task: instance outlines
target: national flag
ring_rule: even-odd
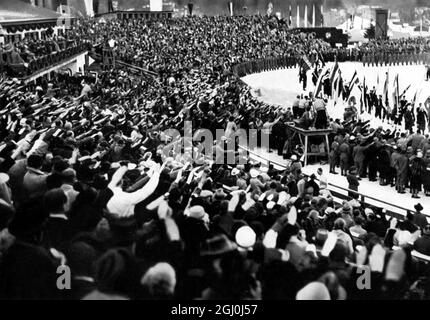
[[[349,83],[349,94],[351,93],[353,89],[356,84],[359,84],[359,79],[357,73],[357,71],[355,71],[350,82]]]
[[[323,9],[323,5],[321,5],[321,27],[325,26],[324,25],[324,14],[323,11],[324,13]]]
[[[367,90],[365,80],[365,76],[363,79],[363,83],[361,91],[361,100],[360,109],[360,113],[363,113],[365,109],[366,110],[367,110]],[[365,108],[364,110],[363,108],[364,106]]]
[[[379,71],[377,74],[377,79],[376,90],[375,92],[378,96],[380,92],[380,86],[379,75]]]
[[[408,85],[408,87],[404,90],[400,96],[401,96],[405,95],[408,90],[411,86],[412,85]]]
[[[307,5],[305,5],[304,18],[304,27],[307,28],[308,26],[308,14]]]
[[[388,98],[388,94],[389,78],[389,71],[387,71],[386,74],[386,78],[384,84],[383,93],[384,103],[387,108],[388,108],[389,104]]]
[[[233,7],[233,1],[232,1],[228,2],[228,3],[230,15],[231,16],[235,15],[234,14]]]
[[[312,68],[312,65],[307,55],[303,55],[302,58],[302,68],[305,69],[305,73],[306,72]]]
[[[332,88],[332,96],[335,102],[336,104],[340,96],[342,92],[343,83],[341,75],[341,71],[338,69],[334,78]]]
[[[411,103],[414,111],[416,103],[418,92],[418,88],[415,94]]]
[[[292,23],[292,8],[290,4],[289,9],[289,14],[288,27],[290,27],[291,29]]]
[[[313,9],[312,13],[313,11],[312,18],[312,27],[315,28],[316,26],[316,22],[315,9],[315,5],[313,5]]]
[[[339,69],[339,65],[337,61],[336,61],[334,66],[333,67],[330,72],[329,78],[330,80],[330,84],[332,84],[334,80],[334,78],[337,73]]]
[[[316,97],[321,93],[322,87],[325,80],[328,79],[329,75],[329,71],[327,68],[322,70],[317,81],[313,96]]]
[[[190,2],[189,4],[188,2],[188,11],[190,16],[192,16],[194,4]]]
[[[393,99],[394,103],[397,107],[398,108],[400,107],[399,100],[399,93],[398,78],[398,74],[396,74],[393,84]]]
[[[321,61],[322,66],[323,68],[326,64],[323,56],[321,52],[319,50],[318,52],[318,57],[319,61]]]

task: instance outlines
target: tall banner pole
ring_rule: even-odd
[[[297,6],[297,14],[296,23],[296,27],[299,28],[300,26],[300,14],[299,12],[300,8],[298,4]]]
[[[321,5],[321,27],[324,27],[324,7],[325,6]]]
[[[316,18],[315,5],[313,5],[313,9],[312,22],[312,27],[315,28],[316,26]]]
[[[308,14],[307,5],[305,5],[304,18],[304,27],[307,28],[308,26]]]

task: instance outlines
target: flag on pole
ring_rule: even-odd
[[[305,5],[304,18],[304,27],[307,28],[308,26],[308,14],[307,5]]]
[[[338,69],[334,77],[334,79],[332,85],[332,97],[335,102],[336,105],[338,100],[338,99],[341,93],[342,83],[341,71]]]
[[[297,5],[297,12],[296,23],[296,27],[299,28],[300,26],[300,15],[299,11],[300,13],[299,5]]]
[[[267,16],[270,16],[268,17],[272,16],[273,12],[273,5],[271,1],[268,5],[267,12]]]
[[[192,16],[194,4],[190,2],[189,4],[188,2],[188,11],[190,16]]]
[[[357,84],[359,84],[359,79],[357,73],[357,71],[355,71],[349,84],[349,93],[351,93],[353,89],[353,87]]]
[[[326,64],[323,56],[321,52],[319,50],[318,52],[318,57],[320,62],[321,60],[322,67],[325,67]]]
[[[330,84],[332,84],[334,80],[334,78],[337,73],[339,69],[339,65],[337,61],[336,61],[334,66],[333,67],[330,72],[329,78],[330,80]]]
[[[393,100],[395,105],[399,108],[399,93],[398,78],[398,74],[396,74],[393,84]]]
[[[384,84],[383,93],[384,103],[387,108],[388,108],[389,104],[388,98],[388,94],[389,78],[389,71],[387,71],[386,74],[386,78]]]
[[[292,26],[292,8],[290,4],[289,9],[289,14],[288,27],[291,28]]]
[[[312,27],[315,28],[316,26],[316,16],[315,9],[315,5],[313,5],[313,9],[312,22]]]
[[[321,27],[325,26],[324,25],[324,16],[323,5],[321,5]]]
[[[319,97],[318,96],[321,92],[324,81],[329,78],[329,72],[328,68],[322,70],[317,81],[313,96],[315,97]]]
[[[361,93],[361,100],[360,109],[360,113],[363,113],[365,109],[366,111],[367,109],[367,90],[365,80],[365,76],[363,79],[363,83]]]
[[[408,85],[408,87],[404,90],[400,96],[401,96],[405,95],[408,90],[411,86],[412,85]]]
[[[302,68],[304,68],[306,72],[312,68],[312,65],[307,55],[303,55],[302,58]]]
[[[418,91],[419,90],[417,90],[413,98],[412,103],[413,107],[415,107],[417,97]]]
[[[229,5],[230,16],[233,16],[234,15],[233,6],[233,1],[231,1],[230,0]]]
[[[377,80],[376,89],[376,93],[378,93],[379,87],[379,71],[377,74]]]

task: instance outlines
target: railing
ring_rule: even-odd
[[[13,76],[24,78],[28,77],[44,69],[67,60],[76,55],[86,51],[90,50],[91,46],[89,43],[81,43],[77,45],[54,53],[41,56],[34,60],[30,61],[27,68],[24,64],[16,64],[6,63],[3,67]]]
[[[387,210],[387,215],[395,217],[399,219],[404,219],[405,216],[407,211],[414,212],[416,211],[409,209],[387,202],[365,194],[353,190],[329,183],[328,182],[329,189],[335,197],[341,199],[345,199],[350,198],[346,195],[342,193],[347,193],[352,192],[359,195],[360,202],[366,206],[373,206],[386,208],[387,207],[395,208],[405,213],[405,214],[401,214],[397,212],[391,210]],[[239,148],[247,152],[254,157],[262,160],[268,166],[271,164],[282,170],[288,169],[285,164],[276,161],[270,160],[243,146],[239,146]],[[341,192],[334,190],[333,189],[341,190]],[[368,203],[370,199],[372,203]],[[380,205],[373,204],[375,203]]]
[[[148,75],[155,77],[159,75],[158,74],[152,71],[139,67],[134,65],[128,64],[120,60],[115,60],[115,64],[117,64],[126,68],[128,68],[142,73]],[[101,61],[102,60],[102,56],[100,54],[93,51],[91,54],[94,58]]]

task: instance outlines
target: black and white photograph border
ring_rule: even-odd
[[[0,0],[0,300],[35,301],[121,300],[145,302],[168,319],[209,318],[254,319],[283,308],[283,301],[344,300],[374,301],[425,300],[430,298],[430,124],[430,3],[426,0],[230,0]]]

